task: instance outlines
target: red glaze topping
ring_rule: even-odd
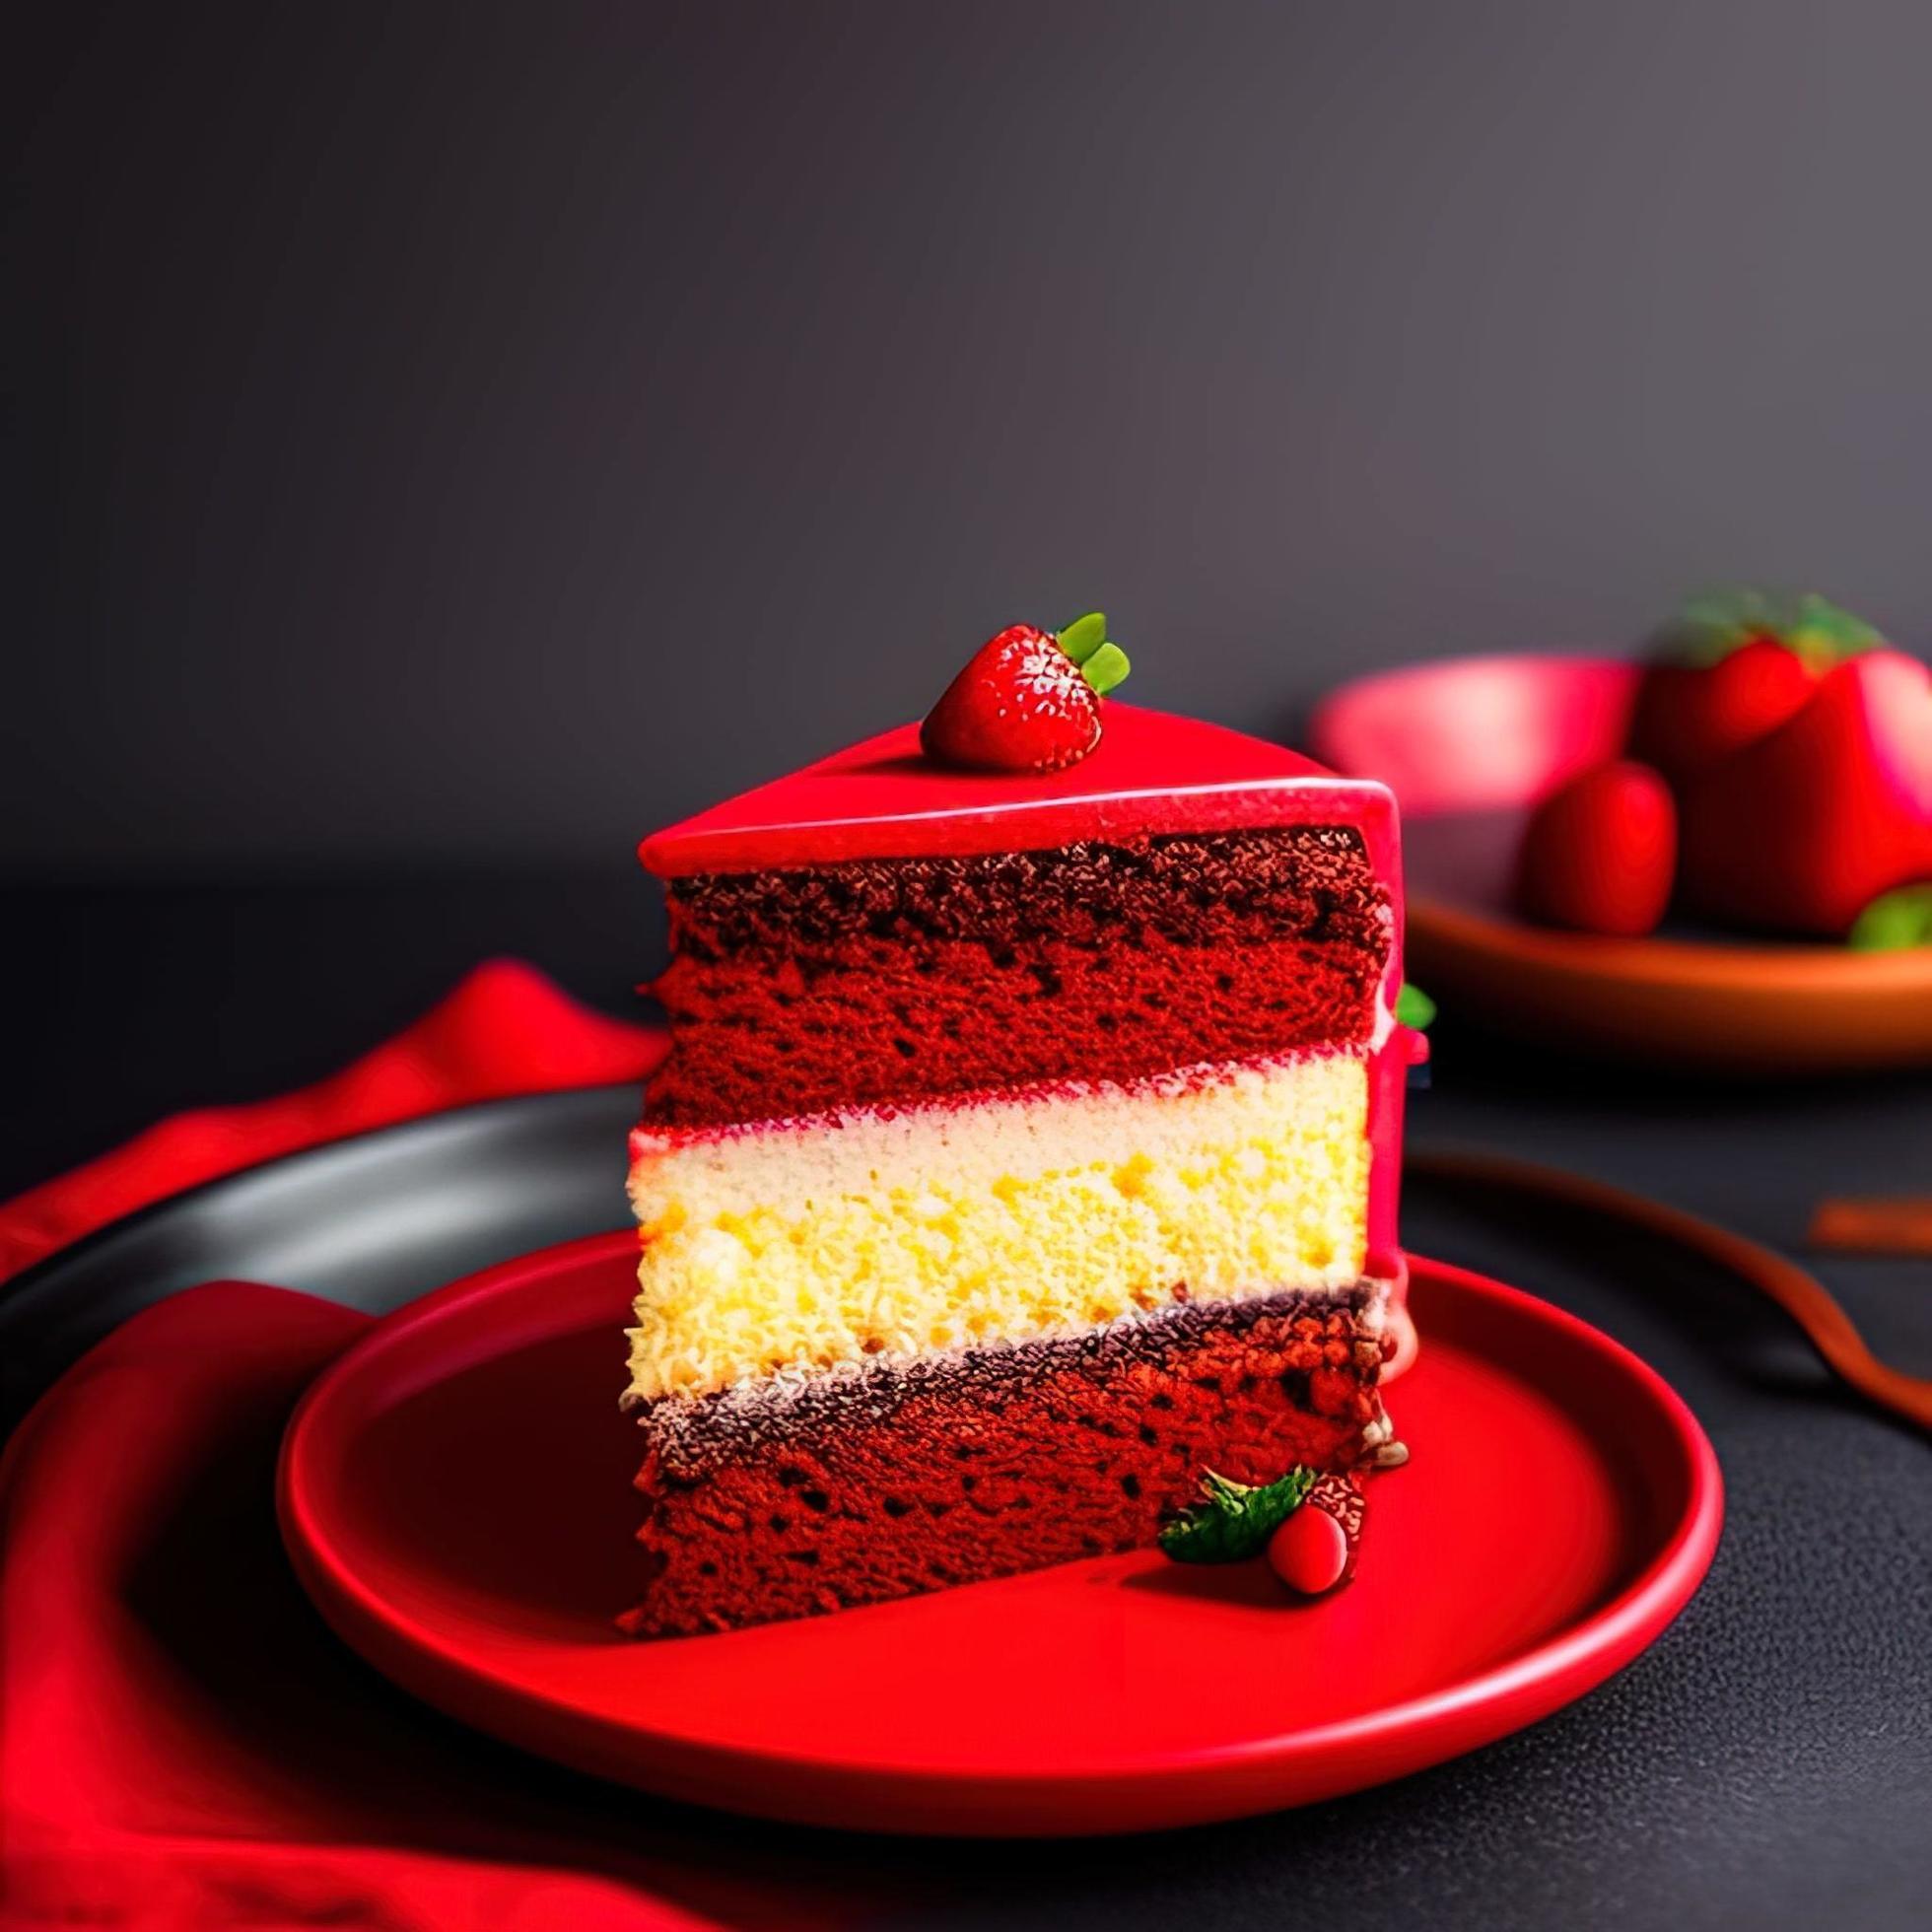
[[[1394,804],[1386,788],[1375,782],[1341,779],[1297,753],[1214,724],[1109,701],[1102,740],[1089,756],[1059,772],[1025,775],[953,770],[921,754],[918,724],[901,725],[714,807],[647,839],[639,851],[644,865],[659,877],[813,865],[841,861],[1045,849],[1078,841],[1316,822],[1361,825],[1379,874],[1394,880]]]

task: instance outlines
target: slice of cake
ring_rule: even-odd
[[[1413,1037],[1395,1023],[1401,927],[1395,804],[1380,785],[1342,781],[1291,753],[1215,726],[1110,703],[1091,752],[1047,774],[960,771],[928,754],[910,725],[863,743],[647,840],[643,862],[667,883],[674,957],[656,985],[673,1038],[632,1141],[630,1191],[644,1238],[628,1399],[642,1408],[649,1589],[624,1625],[637,1634],[702,1631],[851,1606],[1149,1543],[1210,1469],[1234,1481],[1270,1483],[1295,1464],[1340,1471],[1372,1462],[1390,1438],[1376,1384],[1396,1344],[1403,1269],[1395,1227],[1401,1105]]]

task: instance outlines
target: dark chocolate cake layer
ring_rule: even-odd
[[[673,962],[653,988],[674,1023],[675,1052],[651,1084],[645,1118],[656,1125],[702,1125],[1064,1078],[1129,1078],[1195,1063],[1366,1040],[1392,938],[1391,905],[1354,828],[1306,826],[1074,845],[1050,851],[846,863],[805,870],[697,876],[670,884]]]
[[[1385,952],[1387,892],[1377,883],[1359,831],[1346,826],[1294,826],[1211,834],[1163,835],[1126,843],[1088,841],[1050,850],[838,863],[806,869],[700,875],[670,882],[674,944],[722,954],[757,950],[788,954],[798,945],[870,933],[898,938],[972,939],[995,946],[1015,944],[1044,931],[1085,944],[1149,928],[1178,942],[1212,943],[1261,920],[1273,933],[1293,932]]]
[[[635,1635],[694,1632],[828,1611],[1150,1544],[1163,1520],[1193,1500],[1206,1468],[1245,1483],[1271,1482],[1298,1463],[1331,1470],[1353,1466],[1386,1428],[1375,1388],[1389,1345],[1380,1326],[1382,1289],[1364,1284],[1342,1294],[1288,1292],[1242,1302],[1177,1306],[1071,1338],[995,1346],[750,1385],[699,1400],[665,1398],[643,1414],[649,1453],[636,1484],[648,1501],[641,1539],[656,1572],[644,1602],[623,1621]]]

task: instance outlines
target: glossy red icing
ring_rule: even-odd
[[[1204,722],[1109,702],[1102,741],[1092,754],[1067,770],[1042,776],[978,773],[946,768],[920,753],[918,725],[904,724],[739,795],[646,839],[639,852],[646,868],[660,876],[809,865],[847,860],[902,858],[1047,848],[1085,839],[1316,822],[1361,825],[1380,872],[1393,874],[1393,799],[1379,783],[1341,779],[1293,751]]]
[[[1369,1057],[1368,1119],[1370,1169],[1366,1214],[1366,1275],[1395,1282],[1392,1309],[1406,1326],[1407,1268],[1398,1229],[1404,1113],[1410,1067],[1427,1062],[1428,1050],[1424,1035],[1399,1024]],[[1414,1347],[1400,1354],[1396,1369],[1406,1368]]]

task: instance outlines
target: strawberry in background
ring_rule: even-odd
[[[1920,661],[1889,648],[1853,656],[1827,672],[1807,702],[1784,723],[1693,774],[1682,791],[1683,860],[1680,890],[1686,905],[1709,917],[1766,930],[1843,938],[1868,905],[1897,888],[1932,877],[1932,674]]]
[[[1860,918],[1887,895],[1932,880],[1932,674],[1863,621],[1817,595],[1738,587],[1693,597],[1658,639],[1658,656],[1642,670],[1624,758],[1575,776],[1539,806],[1526,832],[1519,868],[1518,901],[1532,918],[1596,933],[1634,935],[1653,930],[1669,897],[1694,915],[1760,931],[1842,938],[1857,928],[1861,946],[1918,942],[1895,936],[1920,930],[1915,917]]]
[[[1676,786],[1782,724],[1810,699],[1824,675],[1846,658],[1884,646],[1873,627],[1814,593],[1789,595],[1747,586],[1706,592],[1688,600],[1655,642],[1655,656],[1643,672],[1630,728],[1628,755],[1653,766]]]
[[[1618,760],[1579,773],[1545,799],[1531,818],[1520,853],[1516,896],[1526,912],[1545,923],[1607,935],[1632,937],[1646,935],[1660,923],[1672,894],[1678,855],[1677,811],[1670,789],[1655,769],[1632,760]]]

